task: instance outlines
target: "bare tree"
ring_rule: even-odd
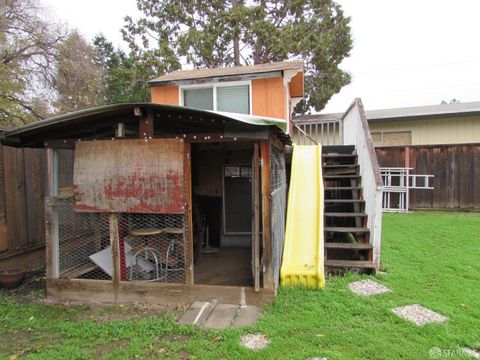
[[[45,116],[39,109],[48,109],[49,95],[48,86],[50,85],[54,68],[53,64],[58,58],[57,46],[64,40],[66,32],[61,30],[58,26],[47,20],[47,16],[36,0],[0,0],[0,125],[7,126],[13,126],[41,119]]]

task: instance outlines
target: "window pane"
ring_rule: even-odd
[[[242,85],[240,86],[221,86],[217,87],[217,110],[220,111],[249,114],[249,85]]]
[[[184,90],[183,94],[184,96],[184,106],[188,107],[193,108],[208,110],[213,110],[213,88],[203,88],[201,89],[194,89]]]

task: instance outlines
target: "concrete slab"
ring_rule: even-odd
[[[239,305],[223,304],[217,304],[206,321],[204,327],[210,329],[222,329],[230,327],[239,309]]]
[[[391,309],[397,315],[416,324],[418,326],[424,325],[432,322],[439,323],[446,321],[448,317],[446,317],[418,304],[404,306]]]
[[[182,325],[198,324],[198,323],[201,318],[204,322],[215,306],[214,303],[207,302],[203,302],[195,301],[190,307],[182,316],[179,320],[178,323]]]
[[[237,311],[237,316],[233,319],[232,327],[243,327],[254,326],[258,320],[261,316],[261,310],[259,307],[248,305],[244,306],[240,306],[238,313]]]

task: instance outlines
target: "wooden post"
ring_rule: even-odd
[[[59,257],[58,216],[53,204],[51,198],[47,198],[45,205],[45,220],[46,224],[45,229],[46,260],[46,279],[55,279],[59,278]],[[47,291],[48,294],[48,288]]]
[[[270,174],[270,140],[265,140],[260,143],[261,169],[261,183],[262,205],[262,225],[263,245],[262,264],[264,269],[263,278],[263,287],[267,289],[274,289],[274,280],[272,256],[271,220],[271,206],[270,199],[271,195]]]
[[[194,285],[194,273],[193,250],[193,220],[192,209],[193,205],[192,200],[192,189],[191,166],[191,143],[185,143],[184,152],[184,165],[185,187],[185,200],[187,209],[187,227],[186,236],[187,244],[185,244],[186,254],[184,254],[185,258],[185,281],[187,285]]]
[[[154,118],[153,113],[150,109],[145,117],[140,118],[139,123],[139,138],[143,139],[143,138],[147,139],[155,137],[154,136]]]
[[[260,291],[260,259],[259,261],[260,247],[259,235],[260,229],[260,205],[259,200],[260,188],[259,159],[259,147],[258,143],[254,143],[254,151],[252,165],[252,184],[253,182],[252,191],[253,207],[252,246],[252,259],[254,282],[254,287],[256,292]]]
[[[113,284],[114,298],[114,303],[118,302],[117,301],[118,289],[120,281],[121,274],[120,269],[120,263],[119,240],[118,217],[118,213],[111,213],[109,216],[110,238],[110,242],[112,250],[113,268],[112,280]]]

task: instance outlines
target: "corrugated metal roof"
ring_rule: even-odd
[[[102,106],[83,110],[54,117],[22,126],[4,133],[1,139],[2,144],[12,146],[42,147],[45,140],[67,137],[74,137],[87,132],[91,129],[104,128],[110,127],[117,122],[132,121],[135,108],[139,107],[144,110],[151,110],[160,117],[165,127],[172,131],[199,129],[210,131],[222,131],[228,128],[236,128],[240,125],[244,128],[252,128],[252,126],[274,126],[286,136],[287,120],[259,116],[202,110],[170,105],[149,103],[126,103]]]
[[[299,70],[303,69],[303,61],[283,61],[283,62],[260,64],[248,66],[239,66],[220,68],[196,69],[192,70],[176,71],[166,74],[150,81],[149,84],[152,84],[171,81],[187,80],[217,77],[264,73],[287,70]]]
[[[414,107],[410,107],[387,109],[383,109],[366,111],[366,116],[369,121],[396,120],[404,120],[430,118],[441,117],[456,117],[480,114],[480,102],[467,102],[469,103],[432,105]],[[302,122],[315,121],[319,121],[338,120],[342,118],[343,113],[330,113],[328,114],[316,114],[300,116],[294,118],[294,121]]]

